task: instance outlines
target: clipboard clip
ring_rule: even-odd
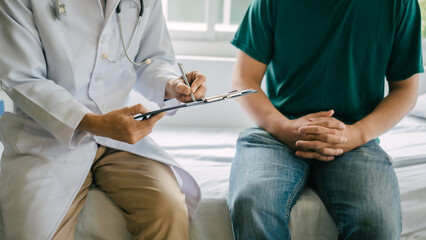
[[[247,90],[234,90],[224,94],[215,95],[207,98],[202,99],[203,102],[207,103],[224,100],[230,99],[235,97],[242,96],[248,94],[257,92],[257,90],[249,89],[245,89]]]

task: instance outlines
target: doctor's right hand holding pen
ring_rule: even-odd
[[[81,121],[77,129],[89,132],[97,136],[106,137],[131,144],[135,144],[151,133],[153,128],[157,121],[161,119],[165,114],[164,112],[154,115],[151,117],[142,121],[134,120],[135,115],[149,112],[150,110],[145,107],[141,104],[138,104],[133,106],[120,109],[101,115],[90,113],[86,114]],[[190,87],[185,83],[182,77],[171,79],[167,82],[164,97],[166,99],[176,98],[179,102],[188,102],[193,101],[191,95],[192,93],[195,99],[204,98],[207,90],[205,76],[196,71],[193,71],[186,74]]]
[[[205,97],[207,89],[206,84],[206,77],[198,72],[196,71],[192,71],[188,73],[184,70],[183,64],[178,63],[180,69],[182,73],[182,76],[178,78],[169,80],[166,87],[166,92],[165,97],[166,99],[175,98],[181,102],[189,102],[198,100]]]

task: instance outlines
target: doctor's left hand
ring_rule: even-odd
[[[186,74],[188,80],[191,86],[192,87],[188,87],[183,81],[182,77],[169,80],[166,86],[165,99],[175,98],[181,102],[191,102],[192,100],[190,96],[191,89],[193,93],[196,100],[200,99],[205,97],[207,89],[206,84],[206,77],[198,72],[197,71],[193,71]]]
[[[87,131],[95,135],[106,137],[131,144],[134,144],[138,142],[143,138],[152,132],[152,130],[156,122],[162,118],[165,114],[165,112],[154,115],[144,121],[134,120],[134,115],[148,112],[150,111],[141,104],[138,104],[133,106],[124,108],[107,113],[103,115],[89,114],[91,113],[85,115],[77,128],[77,129]]]

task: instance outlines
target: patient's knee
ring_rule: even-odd
[[[401,219],[399,214],[397,210],[399,208],[384,208],[383,206],[379,207],[373,210],[370,207],[370,211],[362,211],[357,214],[357,216],[352,218],[352,221],[345,223],[346,227],[343,232],[345,236],[344,239],[390,239],[388,240],[399,239],[401,232]]]
[[[243,218],[250,217],[251,215],[260,213],[270,209],[273,201],[276,197],[275,195],[275,191],[267,191],[266,189],[267,187],[259,181],[254,180],[250,180],[245,183],[237,189],[232,193],[230,193],[229,204],[230,209],[233,216],[239,218],[239,217]]]

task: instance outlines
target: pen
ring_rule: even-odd
[[[185,83],[188,87],[191,87],[186,76],[186,72],[183,64],[182,63],[178,63],[178,65],[182,74],[183,79]],[[192,91],[192,88],[191,91],[190,95],[191,99],[195,102],[196,101],[194,95]]]

